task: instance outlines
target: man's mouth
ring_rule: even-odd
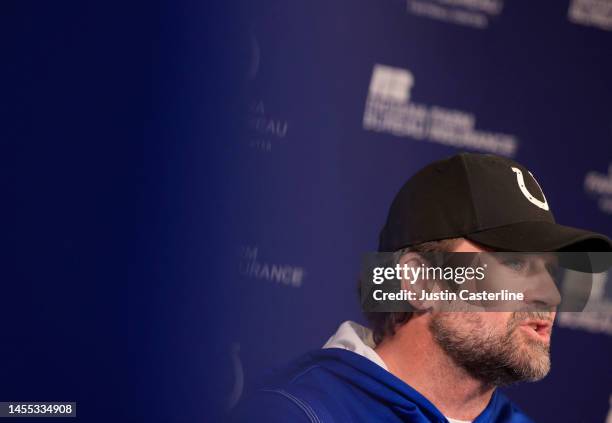
[[[526,320],[519,325],[528,335],[545,342],[549,342],[551,334],[552,328],[552,322],[547,320],[542,320],[530,319]]]

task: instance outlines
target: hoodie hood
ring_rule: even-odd
[[[327,342],[323,347],[324,349],[331,348],[337,348],[349,350],[366,358],[372,361],[388,371],[388,368],[380,356],[374,350],[375,346],[372,331],[369,329],[352,321],[347,321],[342,323],[336,332]]]

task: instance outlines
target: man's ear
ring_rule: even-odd
[[[415,293],[415,300],[407,300],[413,308],[418,311],[425,311],[431,307],[430,301],[420,300],[423,291],[430,291],[433,285],[428,282],[424,277],[425,268],[428,266],[428,262],[419,254],[415,252],[408,252],[401,257],[398,263],[401,270],[401,289]]]
[[[439,310],[443,304],[438,300],[421,300],[422,292],[433,293],[437,293],[443,291],[438,281],[426,278],[426,269],[432,265],[418,253],[410,252],[400,258],[399,263],[403,273],[407,273],[408,278],[401,278],[401,289],[415,293],[415,300],[408,300],[412,307],[419,312],[425,312],[431,310]]]
[[[406,281],[406,278],[402,278],[402,288],[404,288],[404,282],[410,283],[412,278],[414,274],[410,269],[418,269],[427,264],[421,255],[415,252],[408,252],[403,255],[399,259],[398,263],[403,270],[406,267],[409,278]],[[402,269],[402,275],[404,272]]]

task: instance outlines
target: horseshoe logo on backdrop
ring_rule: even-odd
[[[533,204],[542,209],[548,211],[549,207],[545,196],[539,184],[535,179],[531,173],[529,172],[532,177],[538,186],[543,197],[545,201],[541,201],[534,197],[528,190],[525,184],[523,174],[521,170],[515,167],[511,167],[512,171],[516,173],[517,182],[523,195]]]
[[[244,374],[242,364],[239,356],[240,348],[240,343],[233,343],[231,347],[231,356],[233,364],[234,374],[234,384],[231,392],[227,400],[227,409],[232,409],[238,402],[242,394],[243,389],[244,385]]]

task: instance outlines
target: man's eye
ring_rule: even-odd
[[[503,264],[513,270],[518,272],[524,270],[526,265],[525,261],[522,259],[515,258],[517,259],[509,259],[504,261]]]

